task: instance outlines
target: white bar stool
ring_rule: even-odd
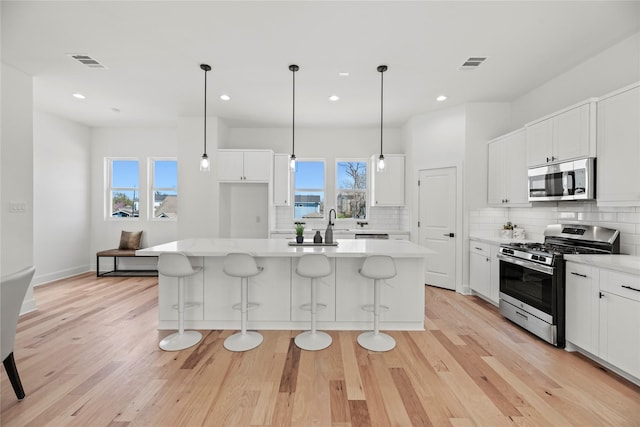
[[[167,336],[159,343],[159,347],[163,350],[168,351],[176,351],[188,348],[198,343],[202,338],[202,334],[197,331],[184,331],[184,313],[185,309],[193,308],[199,305],[198,303],[185,303],[184,298],[184,278],[195,274],[201,271],[202,267],[193,267],[187,256],[182,253],[161,253],[158,259],[158,271],[161,275],[178,278],[178,303],[172,307],[178,310],[178,332]]]
[[[248,278],[256,275],[263,271],[263,267],[258,267],[254,258],[250,255],[243,253],[230,253],[225,258],[223,265],[223,272],[231,277],[241,277],[241,302],[232,307],[241,311],[241,331],[232,335],[225,339],[224,346],[227,350],[239,352],[253,349],[260,345],[263,341],[263,337],[260,333],[253,331],[247,331],[246,325],[248,318],[248,309],[258,308],[259,304],[248,302]]]
[[[301,276],[311,279],[311,300],[310,304],[305,304],[300,307],[303,309],[309,309],[311,313],[311,330],[298,334],[295,338],[294,342],[299,348],[312,351],[321,350],[328,347],[332,342],[332,337],[328,334],[324,332],[316,330],[316,315],[317,311],[326,308],[326,304],[318,304],[316,301],[316,279],[330,275],[332,271],[329,259],[323,254],[306,254],[301,257],[296,269],[296,273]]]
[[[396,344],[394,338],[379,331],[379,322],[380,312],[389,310],[389,307],[380,305],[380,285],[383,280],[395,277],[397,273],[393,257],[376,255],[367,257],[363,263],[362,267],[359,271],[361,275],[370,279],[374,279],[374,301],[373,305],[364,305],[362,308],[367,311],[373,311],[374,315],[374,330],[360,334],[357,339],[359,345],[368,350],[381,352],[388,351],[394,348]]]

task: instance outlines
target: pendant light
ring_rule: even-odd
[[[293,84],[293,92],[292,115],[292,153],[290,157],[290,169],[295,170],[296,159],[295,152],[295,74],[299,69],[298,65],[293,64],[289,66],[289,70],[292,72],[293,80],[292,78]]]
[[[377,166],[377,171],[382,173],[385,169],[385,161],[383,153],[383,101],[384,87],[383,78],[384,72],[388,69],[387,65],[381,65],[377,67],[377,71],[380,72],[381,80],[381,94],[380,98],[381,102],[380,113],[381,113],[380,126],[380,155],[378,159]]]
[[[207,72],[211,71],[211,66],[204,64],[200,64],[200,68],[205,72],[204,87],[204,151],[200,161],[200,171],[206,172],[210,171],[210,161],[206,152],[207,134],[206,129],[207,131]]]

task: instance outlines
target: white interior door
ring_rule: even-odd
[[[449,167],[419,171],[419,244],[432,250],[436,253],[429,256],[426,263],[425,280],[426,284],[449,289],[455,289],[456,245],[455,237],[457,188],[456,181],[456,167]]]

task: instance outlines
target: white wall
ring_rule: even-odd
[[[512,102],[512,130],[518,129],[528,122],[549,114],[586,99],[600,96],[640,80],[640,32],[620,42],[565,73],[560,75]]]
[[[0,180],[1,185],[0,222],[0,271],[1,275],[10,274],[34,264],[33,249],[33,140],[32,77],[3,63],[1,73],[1,138],[0,157],[1,161]],[[29,287],[21,312],[27,312],[35,309],[32,287]],[[25,205],[25,210],[20,212],[10,212],[11,202],[18,202]]]
[[[146,192],[140,193],[140,217],[136,219],[113,218],[106,213],[107,187],[105,158],[114,157],[129,157],[138,159],[140,175],[139,188],[148,189],[149,159],[155,157],[178,157],[176,128],[93,128],[92,132],[91,169],[91,244],[87,255],[93,269],[95,269],[95,252],[118,247],[121,231],[143,231],[142,245],[146,247],[178,239],[178,221],[150,219],[149,206],[151,195]],[[198,171],[199,159],[202,153],[202,145],[191,160],[178,158],[178,219],[189,210],[182,207],[181,203],[184,196],[189,194],[192,186],[189,180],[182,180],[180,170],[191,167]]]
[[[33,126],[34,132],[34,148],[33,152],[34,170],[34,259],[37,270],[34,279],[35,285],[86,272],[89,268],[91,203],[90,183],[91,179],[89,166],[91,146],[90,129],[85,126],[35,109]]]
[[[177,239],[181,239],[201,237],[218,237],[218,187],[215,169],[217,162],[216,152],[218,143],[217,139],[219,124],[219,119],[210,116],[207,120],[207,153],[211,162],[211,172],[199,172],[199,162],[202,155],[204,142],[203,137],[202,118],[190,117],[181,117],[178,122],[177,139],[177,151],[179,162],[178,178],[179,182],[179,196],[178,200],[179,214]],[[223,134],[227,131],[223,128],[220,132]]]

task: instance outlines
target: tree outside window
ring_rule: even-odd
[[[336,210],[338,218],[349,218],[366,219],[367,211],[367,161],[338,161],[336,170],[337,172],[336,187],[337,191],[336,202]]]
[[[136,160],[110,159],[110,175],[109,198],[110,202],[109,211],[111,217],[118,218],[135,218],[139,217],[139,198],[140,194],[139,181],[139,162]]]

